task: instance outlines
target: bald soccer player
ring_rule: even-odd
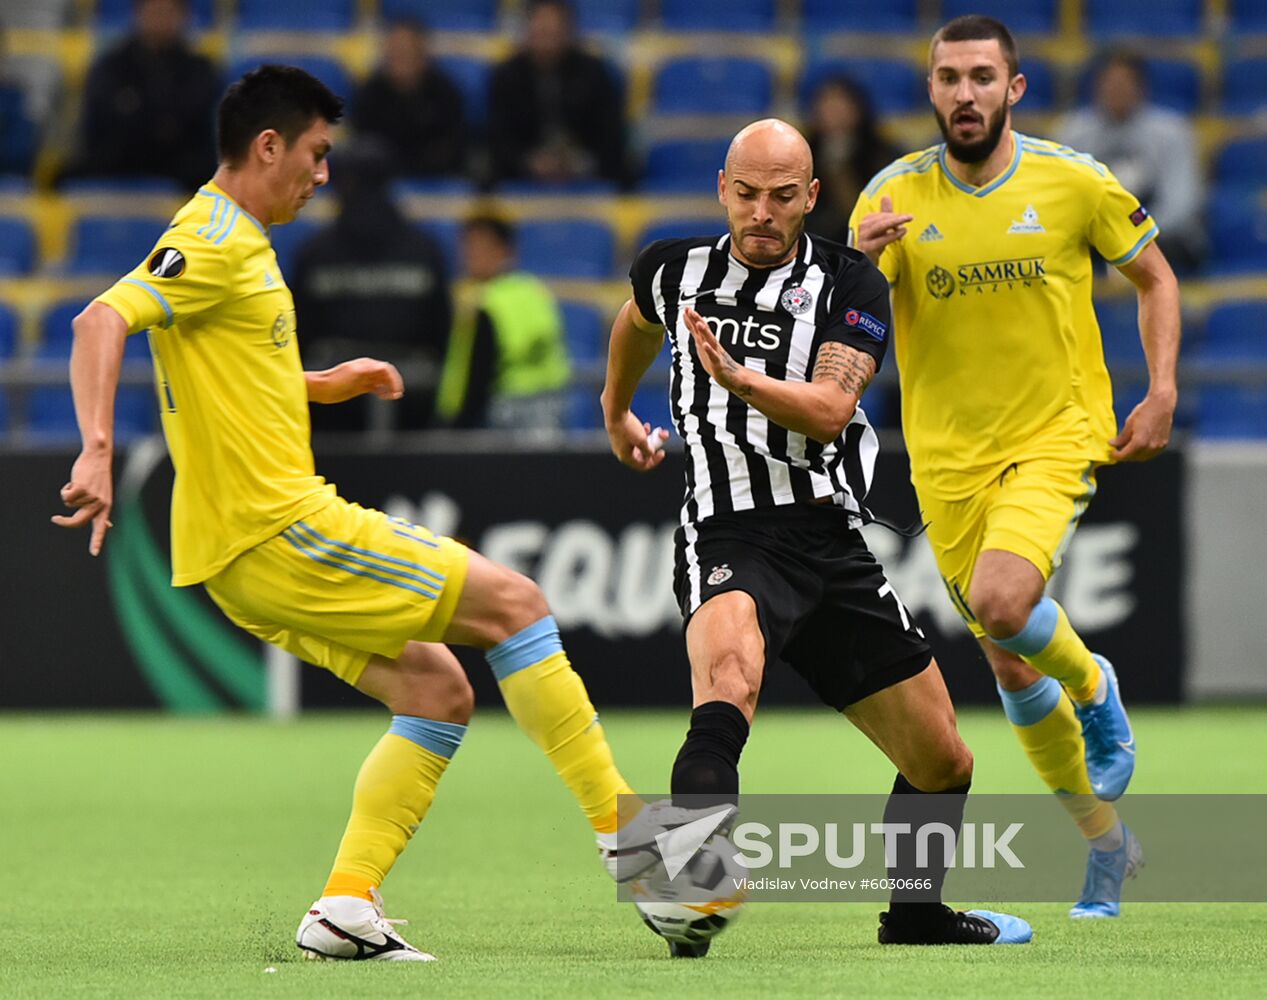
[[[624,464],[645,473],[661,464],[660,438],[630,410],[634,392],[668,333],[673,359],[671,390],[674,423],[686,446],[687,489],[676,539],[675,591],[683,613],[693,689],[692,722],[670,778],[675,804],[732,803],[739,797],[738,766],[768,664],[786,660],[825,703],[863,731],[898,768],[885,822],[910,821],[914,812],[959,831],[972,772],[973,758],[957,731],[954,710],[930,649],[860,534],[878,443],[859,400],[885,356],[891,323],[887,281],[862,253],[803,233],[819,191],[807,142],[791,125],[772,119],[751,124],[735,137],[717,183],[729,228],[725,234],[654,242],[641,251],[631,269],[633,292],[613,324],[603,407],[612,450]],[[1005,914],[955,911],[939,902],[945,869],[921,869],[934,888],[924,893],[895,892],[878,934],[882,944],[1021,943],[1031,938],[1028,924]],[[895,878],[916,872],[899,839]]]

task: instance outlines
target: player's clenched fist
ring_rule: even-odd
[[[913,221],[914,215],[894,213],[891,198],[885,195],[881,200],[881,211],[864,216],[859,223],[855,239],[855,247],[866,255],[876,264],[884,247],[904,237],[907,233],[906,224]]]

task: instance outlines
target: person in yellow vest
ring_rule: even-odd
[[[474,306],[460,315],[450,343],[439,391],[438,410],[444,422],[463,428],[492,427],[502,429],[561,429],[564,422],[567,388],[571,373],[561,315],[553,294],[540,279],[515,268],[515,237],[509,222],[490,214],[469,218],[463,226],[461,250],[467,276],[479,286]]]

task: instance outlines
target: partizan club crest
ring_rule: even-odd
[[[707,584],[714,586],[720,585],[731,578],[733,573],[728,564],[722,564],[713,568],[706,580]]]
[[[782,294],[780,301],[783,308],[793,315],[801,315],[808,311],[813,303],[813,297],[807,289],[801,286],[786,289]]]

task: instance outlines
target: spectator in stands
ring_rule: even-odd
[[[159,176],[173,178],[191,191],[215,172],[214,111],[222,88],[220,74],[210,60],[192,51],[185,35],[189,15],[187,0],[135,0],[133,32],[97,60],[90,70],[84,93],[79,154],[69,173],[78,176]]]
[[[537,277],[515,269],[515,234],[508,223],[492,214],[470,218],[463,227],[462,254],[466,273],[478,290],[472,311],[458,319],[440,388],[440,415],[451,425],[464,428],[489,427],[510,430],[557,430],[563,427],[570,368],[560,311],[552,293]]]
[[[27,113],[26,93],[21,86],[8,80],[3,73],[5,52],[4,26],[0,26],[0,174],[29,175],[33,166],[36,149],[37,130]]]
[[[550,184],[595,177],[617,182],[625,180],[625,120],[621,90],[611,68],[604,61],[583,51],[575,37],[573,12],[565,0],[531,0],[528,11],[524,44],[520,51],[497,68],[491,81],[489,136],[494,180],[533,179]]]
[[[440,247],[402,214],[390,196],[391,154],[379,140],[363,139],[336,154],[331,180],[339,204],[339,217],[300,247],[289,281],[295,301],[297,324],[306,367],[321,368],[367,354],[394,363],[405,377],[405,396],[389,408],[393,425],[401,430],[427,427],[434,413],[435,387],[448,344],[452,313],[448,274]],[[376,401],[370,395],[340,407],[317,407],[313,409],[314,430],[363,430],[374,425],[372,407]]]
[[[1059,131],[1060,140],[1077,151],[1089,153],[1109,167],[1127,189],[1135,193],[1156,220],[1162,232],[1158,242],[1177,273],[1189,273],[1198,267],[1205,253],[1205,236],[1200,218],[1205,191],[1197,160],[1198,143],[1191,123],[1181,114],[1149,104],[1145,61],[1139,54],[1117,49],[1101,59],[1094,78],[1094,106],[1071,114]]]
[[[466,162],[466,131],[462,94],[452,80],[434,65],[429,50],[429,32],[421,22],[409,18],[395,21],[385,34],[380,65],[353,97],[350,119],[353,128],[363,135],[373,135],[384,141],[394,154],[396,173],[411,176],[438,176],[463,174]]]
[[[849,219],[859,194],[873,176],[899,156],[901,152],[880,134],[875,113],[864,90],[845,76],[833,76],[820,83],[812,96],[807,135],[813,157],[815,175],[822,183],[817,203],[805,226],[811,233],[843,243],[847,240]]]

